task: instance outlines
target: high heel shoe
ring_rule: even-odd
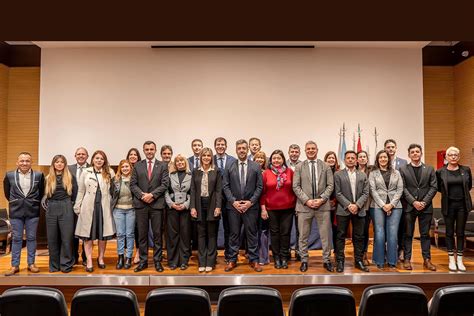
[[[87,267],[86,265],[85,270],[86,272],[91,273],[94,271],[93,265],[92,267]]]
[[[105,263],[102,263],[102,265],[99,261],[99,258],[97,258],[97,263],[99,268],[101,269],[105,269],[106,267]]]

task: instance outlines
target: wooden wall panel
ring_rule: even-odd
[[[1,63],[0,66],[0,175],[1,179],[0,184],[0,208],[6,208],[6,202],[3,196],[3,176],[6,170],[7,148],[7,114],[8,98],[9,68]]]
[[[424,118],[424,136],[425,146],[424,155],[426,164],[436,167],[437,161],[437,152],[455,144],[455,134],[454,129],[455,119],[454,96],[454,74],[453,67],[447,66],[441,67],[432,66],[423,68]],[[438,194],[434,201],[435,207],[440,207],[440,198]]]

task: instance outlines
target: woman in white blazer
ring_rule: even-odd
[[[86,169],[82,174],[78,182],[78,193],[74,207],[75,214],[78,214],[78,219],[75,234],[78,238],[82,239],[84,243],[84,247],[87,259],[86,272],[93,272],[92,254],[93,241],[98,239],[99,253],[97,261],[99,268],[105,269],[104,256],[107,240],[114,238],[115,230],[111,207],[111,195],[110,191],[112,179],[114,172],[109,166],[106,154],[103,151],[99,150],[92,155],[91,162],[92,166]]]
[[[373,260],[379,269],[383,269],[386,257],[389,268],[396,268],[397,259],[398,229],[402,213],[402,205],[400,201],[403,191],[403,181],[398,171],[392,168],[390,157],[384,149],[377,153],[374,167],[369,176],[370,191],[371,195],[370,212],[374,225],[374,235]]]

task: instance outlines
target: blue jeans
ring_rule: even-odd
[[[133,255],[135,224],[135,213],[134,209],[119,209],[115,208],[113,211],[113,215],[115,223],[117,235],[117,251],[118,255],[124,255],[125,241],[126,239],[126,257],[132,259]]]
[[[36,243],[36,236],[39,217],[35,217],[33,218],[10,218],[10,222],[12,227],[12,258],[11,263],[13,267],[19,267],[20,263],[21,253],[23,238],[23,233],[24,229],[26,230],[27,248],[27,264],[30,265],[35,263]]]
[[[388,265],[396,265],[398,257],[398,229],[402,213],[402,208],[393,208],[390,217],[385,213],[382,208],[370,208],[370,212],[374,226],[374,240],[373,255],[372,259],[376,265],[384,265],[386,257]]]

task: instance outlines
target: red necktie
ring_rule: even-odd
[[[152,162],[153,161],[149,160],[148,165],[148,179],[151,180],[152,172]]]

